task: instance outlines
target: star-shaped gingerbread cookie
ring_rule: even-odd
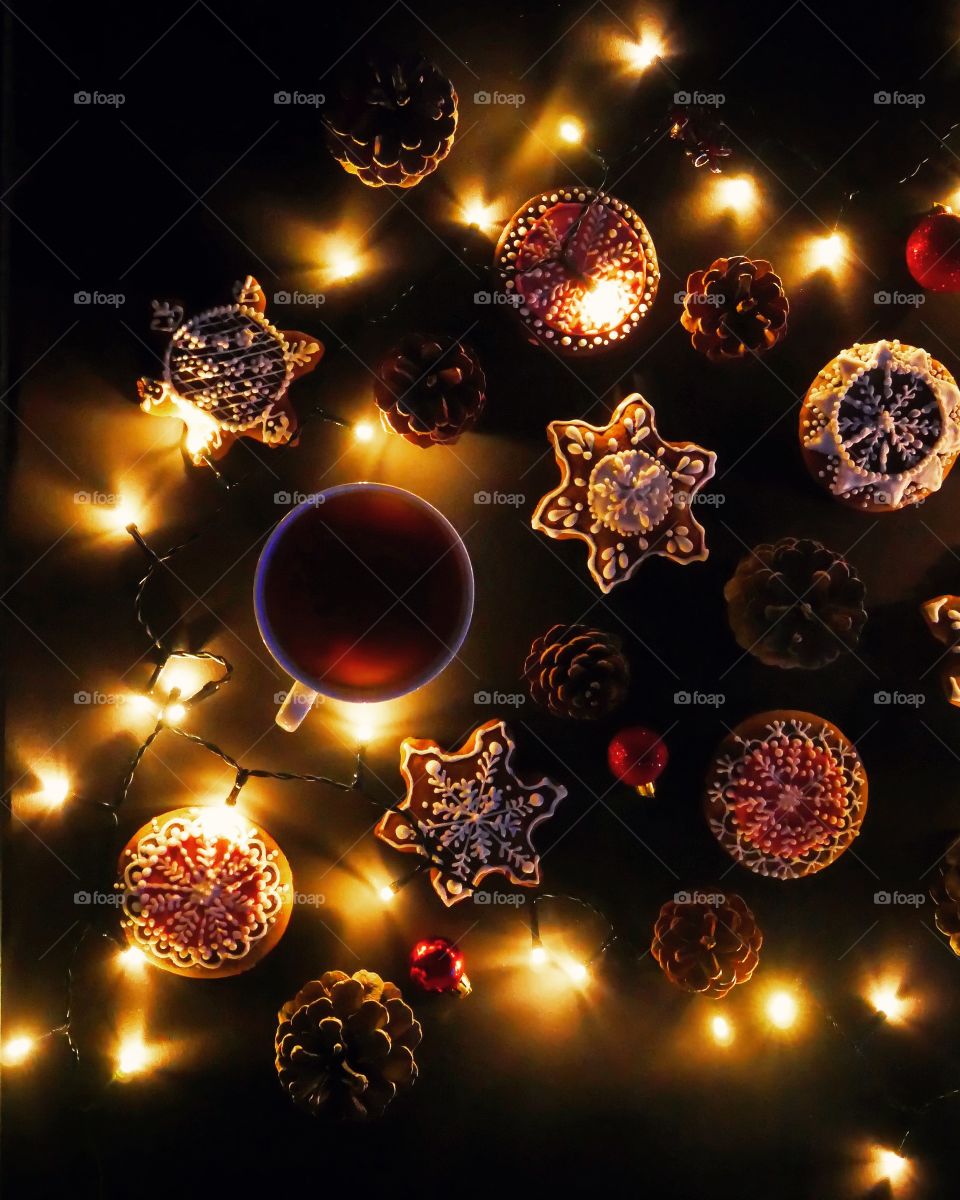
[[[692,514],[693,497],[715,472],[716,454],[695,444],[666,442],[658,435],[653,407],[638,394],[629,395],[617,408],[607,426],[594,426],[582,421],[552,421],[547,428],[562,475],[560,486],[541,499],[532,518],[533,528],[559,540],[578,538],[589,545],[588,569],[603,593],[628,579],[648,555],[662,555],[682,564],[706,559],[705,531]]]
[[[495,718],[477,728],[458,751],[446,753],[430,740],[405,739],[401,746],[401,771],[408,791],[398,810],[386,813],[377,826],[376,836],[401,851],[427,856],[433,865],[431,883],[445,905],[450,906],[471,896],[487,875],[499,872],[515,885],[532,888],[540,884],[539,858],[530,839],[535,827],[551,817],[567,788],[544,777],[537,780],[515,772],[512,763],[515,744],[504,722]]]

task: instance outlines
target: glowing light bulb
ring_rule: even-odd
[[[327,252],[326,265],[328,277],[333,281],[339,281],[348,279],[359,274],[361,267],[359,256],[347,246],[335,245]]]
[[[600,330],[607,330],[621,323],[628,315],[633,304],[633,297],[628,285],[617,279],[606,279],[596,282],[585,291],[581,303],[581,319],[585,328]]]
[[[666,52],[666,47],[660,38],[652,34],[644,34],[637,42],[629,42],[624,45],[624,56],[629,65],[639,71],[643,71],[651,65]]]
[[[545,947],[539,944],[532,947],[530,953],[530,961],[532,966],[539,967],[546,963],[548,956]]]
[[[364,714],[359,714],[354,718],[353,725],[354,738],[359,746],[364,747],[372,740],[375,734],[375,728],[371,719]]]
[[[464,224],[482,230],[491,227],[495,222],[495,212],[492,204],[487,204],[480,196],[475,196],[465,201],[461,209],[461,216]]]
[[[126,970],[135,973],[141,972],[146,966],[148,961],[146,955],[138,948],[133,945],[119,952],[118,959],[122,967]]]
[[[396,892],[392,885],[384,885],[379,890],[379,896],[382,902],[387,903],[391,902],[396,897]]]
[[[755,205],[757,200],[757,191],[753,180],[745,176],[734,178],[721,178],[716,180],[715,185],[717,199],[720,207],[742,213],[747,211]]]
[[[147,1069],[153,1057],[152,1051],[138,1034],[131,1034],[124,1038],[119,1047],[117,1055],[117,1075],[121,1078],[127,1078],[141,1073]]]
[[[565,970],[571,980],[577,984],[583,984],[589,979],[589,972],[587,967],[583,962],[570,961],[565,966]]]
[[[22,1064],[31,1055],[35,1048],[36,1042],[34,1038],[24,1035],[19,1035],[6,1042],[2,1049],[2,1061],[5,1066],[16,1066]]]
[[[53,809],[61,807],[69,797],[71,792],[71,784],[67,775],[62,771],[55,769],[40,768],[35,771],[40,783],[39,797],[49,808]]]
[[[847,256],[848,248],[848,242],[844,235],[838,232],[834,232],[828,235],[810,239],[808,246],[807,260],[811,270],[827,269],[834,270],[841,265]]]
[[[798,1006],[795,998],[791,993],[784,991],[779,991],[772,994],[768,999],[766,1009],[768,1019],[773,1026],[784,1031],[795,1024],[798,1014]]]
[[[361,422],[354,425],[353,430],[354,436],[357,441],[363,443],[369,442],[373,439],[375,430],[373,425],[368,422]]]
[[[187,710],[185,705],[179,702],[175,702],[165,706],[163,710],[163,717],[165,722],[175,724],[179,724],[185,717]]]
[[[725,1017],[720,1015],[716,1015],[711,1018],[710,1025],[710,1031],[715,1042],[719,1045],[726,1046],[732,1042],[734,1034],[733,1027],[729,1020]]]
[[[203,809],[198,815],[196,820],[203,834],[212,839],[220,838],[231,839],[236,838],[243,832],[244,820],[235,809],[222,803],[213,802],[209,807]]]
[[[579,145],[583,140],[585,132],[583,124],[578,119],[571,117],[566,117],[560,123],[557,131],[561,140],[570,145]]]
[[[907,1173],[909,1166],[908,1158],[890,1149],[878,1147],[875,1153],[875,1162],[877,1171],[881,1178],[893,1183],[901,1181]]]
[[[212,416],[190,404],[179,402],[178,407],[186,428],[185,439],[185,448],[194,461],[199,460],[220,443],[220,425]]]
[[[906,1001],[898,995],[898,989],[896,984],[886,983],[877,985],[870,993],[868,998],[873,1007],[889,1021],[893,1022],[902,1016],[907,1005]]]
[[[108,510],[110,523],[117,532],[124,532],[132,524],[138,524],[141,518],[137,506],[130,500],[123,498],[118,498],[117,502]]]

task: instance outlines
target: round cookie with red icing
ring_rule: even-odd
[[[584,355],[615,346],[632,336],[654,302],[659,280],[657,257],[651,237],[640,217],[624,202],[586,187],[561,188],[533,197],[520,208],[500,236],[494,262],[505,296],[525,327],[531,342],[545,344],[563,353]]]
[[[778,879],[791,879],[813,874],[834,862],[859,834],[867,803],[867,777],[855,747],[838,728],[824,718],[805,712],[780,710],[757,714],[738,725],[718,747],[707,777],[705,814],[710,829],[733,859],[756,873]]]
[[[229,977],[250,969],[276,945],[287,927],[293,904],[292,874],[286,858],[269,834],[227,807],[188,807],[174,810],[152,819],[132,836],[119,858],[117,889],[121,892],[123,930],[129,944],[141,950],[153,965],[179,975],[204,979]]]

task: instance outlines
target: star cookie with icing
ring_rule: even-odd
[[[589,546],[588,569],[603,593],[630,578],[646,557],[659,554],[682,564],[706,559],[705,531],[692,514],[693,497],[715,473],[716,454],[695,444],[667,442],[658,434],[653,407],[638,394],[629,395],[617,408],[608,424],[601,427],[581,421],[552,421],[547,428],[562,475],[560,486],[542,498],[532,517],[532,527],[557,540],[580,539]]]
[[[502,874],[513,885],[532,888],[540,884],[540,861],[532,842],[533,830],[551,817],[567,789],[545,777],[537,779],[513,770],[515,743],[503,721],[494,719],[478,727],[458,751],[446,753],[431,740],[405,739],[402,744],[400,769],[406,785],[406,795],[396,810],[386,813],[377,826],[376,836],[399,850],[430,858],[432,886],[447,907],[469,898],[489,874]]]

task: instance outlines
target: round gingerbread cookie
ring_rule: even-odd
[[[271,836],[232,809],[187,807],[168,812],[151,820],[134,834],[120,855],[117,888],[122,894],[122,926],[128,942],[142,951],[153,965],[182,976],[211,979],[233,976],[251,968],[277,944],[287,927],[293,904],[292,874],[286,858]]]
[[[780,710],[755,714],[736,727],[717,748],[707,778],[705,814],[710,829],[733,859],[756,873],[778,879],[793,879],[814,873],[833,863],[859,834],[867,803],[867,777],[854,745],[837,727],[820,716],[800,711]]]
[[[799,434],[804,460],[813,477],[837,499],[852,507],[871,512],[891,512],[921,501],[938,491],[960,452],[960,392],[952,374],[924,349],[883,340],[869,344],[857,344],[843,351],[822,369],[808,390],[801,408]]]
[[[624,202],[586,187],[568,187],[534,196],[519,209],[500,236],[494,262],[505,296],[523,324],[531,342],[545,344],[565,354],[587,355],[618,345],[634,333],[654,302],[659,280],[659,270],[652,238],[640,217]]]

